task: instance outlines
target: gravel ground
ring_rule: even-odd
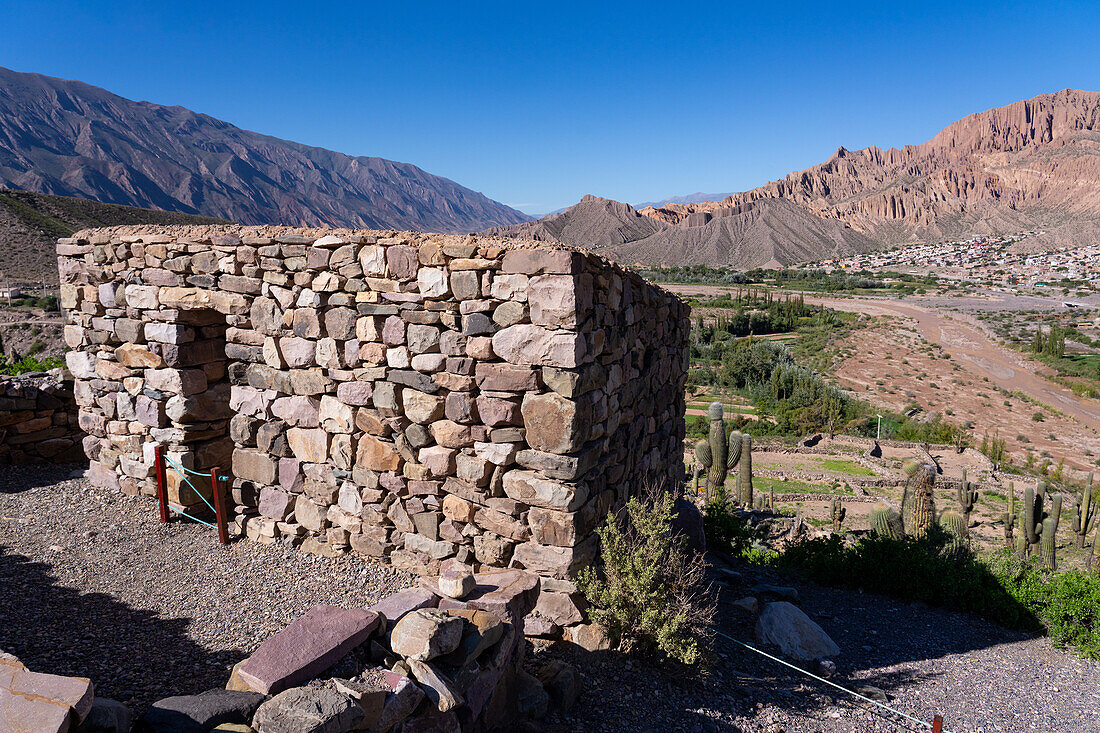
[[[414,582],[410,575],[355,557],[323,559],[278,545],[267,546],[245,541],[221,547],[213,530],[191,523],[158,524],[155,501],[126,497],[71,477],[77,466],[0,467],[0,647],[36,670],[92,678],[99,694],[125,702],[140,710],[161,697],[224,686],[232,666],[253,651],[259,643],[316,604],[364,607]]]
[[[851,690],[870,685],[887,694],[889,706],[929,723],[936,712],[944,717],[944,730],[959,733],[988,733],[992,731],[1090,733],[1100,732],[1100,665],[1054,648],[1048,639],[1006,630],[977,618],[871,595],[796,583],[800,607],[824,628],[841,648],[833,681]],[[537,650],[533,657],[565,658],[581,668],[585,696],[571,716],[551,715],[550,729],[562,731],[718,731],[858,733],[929,730],[902,720],[717,637],[714,671],[708,677],[693,677],[637,659],[629,661],[613,651],[590,654],[553,649]],[[741,568],[741,581],[727,580],[720,590],[721,631],[756,647],[753,618],[730,603],[749,594],[747,588],[762,582],[790,585],[789,579]]]
[[[127,702],[139,710],[158,697],[199,691],[224,684],[230,668],[266,638],[316,603],[364,607],[413,581],[409,576],[358,558],[321,559],[282,547],[240,542],[221,548],[211,530],[192,524],[158,525],[154,501],[127,498],[71,478],[72,467],[0,468],[0,649],[14,653],[36,670],[92,677],[100,693]],[[871,685],[887,693],[890,705],[926,721],[942,713],[947,731],[974,733],[999,731],[1100,732],[1100,666],[1053,648],[1048,640],[1011,632],[972,617],[864,594],[799,584],[799,605],[826,629],[842,649],[833,680],[849,688]],[[718,637],[713,673],[704,677],[612,652],[590,654],[562,645],[534,648],[527,658],[534,669],[544,660],[561,659],[578,664],[583,680],[580,701],[569,716],[554,712],[538,727],[553,731],[680,731],[843,732],[924,730],[900,721]],[[720,573],[721,631],[753,644],[753,619],[730,604],[759,582],[787,583],[764,572],[742,569],[740,579]]]

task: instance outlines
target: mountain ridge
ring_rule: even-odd
[[[944,128],[924,143],[887,149],[871,146],[852,152],[841,146],[827,161],[722,200],[640,210],[642,214],[674,222],[696,213],[763,199],[788,199],[819,217],[838,220],[885,245],[987,234],[1008,234],[1042,225],[1053,230],[1047,237],[1050,244],[1076,244],[1079,238],[1067,224],[1100,220],[1100,92],[1066,89],[967,115]]]
[[[468,232],[496,225],[522,223],[531,217],[417,166],[376,157],[353,156],[245,130],[219,119],[181,107],[130,100],[84,82],[0,69],[0,186],[126,205],[213,216],[245,223],[342,226]]]

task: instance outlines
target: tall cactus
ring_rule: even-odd
[[[1100,551],[1100,527],[1094,533],[1093,541],[1088,548],[1088,553],[1086,557],[1086,569],[1087,571],[1091,570],[1094,558]]]
[[[1088,485],[1082,489],[1081,495],[1075,502],[1073,524],[1073,529],[1075,536],[1075,545],[1079,548],[1085,548],[1088,534],[1096,523],[1096,503],[1093,498],[1092,474],[1090,472]]]
[[[728,470],[727,462],[729,455],[725,425],[723,417],[723,408],[720,402],[715,401],[708,406],[708,415],[710,422],[709,441],[712,460],[710,464],[707,479],[707,501],[718,498],[718,493],[723,489]]]
[[[972,488],[970,483],[967,479],[967,472],[963,468],[961,481],[957,489],[957,495],[967,527],[970,525],[971,514],[978,498],[978,491]]]
[[[1041,556],[1043,565],[1049,570],[1053,571],[1057,569],[1056,556],[1056,533],[1059,522],[1059,514],[1044,519],[1042,524],[1041,547]]]
[[[902,503],[905,533],[916,538],[923,537],[935,521],[935,509],[933,492],[936,473],[935,468],[928,464],[920,464],[910,475],[905,486]]]
[[[1014,548],[1017,555],[1022,559],[1026,559],[1029,549],[1029,545],[1026,531],[1023,528],[1026,522],[1025,515],[1025,511],[1022,507],[1018,516],[1018,522],[1021,528],[1019,533],[1015,536]]]
[[[964,516],[953,510],[944,510],[940,517],[940,524],[951,537],[951,549],[957,552],[969,546],[968,525]]]
[[[841,532],[844,519],[846,515],[846,509],[838,498],[832,497],[830,504],[830,516],[831,516],[833,532],[837,533]]]
[[[1013,535],[1013,531],[1017,516],[1015,507],[1014,486],[1013,482],[1009,482],[1008,507],[1006,513],[1002,516],[1006,546],[1010,549],[1014,548]]]
[[[750,505],[753,500],[752,443],[752,437],[747,433],[741,434],[735,432],[731,437],[731,456],[733,452],[732,447],[735,435],[740,438],[739,459],[737,463],[739,469],[737,482],[739,501],[745,505]]]
[[[708,440],[698,442],[695,449],[697,462],[706,472],[706,498],[708,503],[725,497],[725,483],[730,470],[740,468],[735,480],[734,499],[748,508],[754,506],[751,459],[751,436],[733,431],[726,437],[723,407],[720,402],[715,401],[708,406],[710,425]]]
[[[884,503],[877,503],[872,508],[870,515],[871,527],[875,534],[897,540],[904,537],[904,532],[900,515]]]
[[[1043,508],[1042,492],[1030,487],[1025,490],[1020,518],[1021,528],[1021,533],[1025,538],[1023,545],[1024,551],[1020,553],[1022,557],[1032,554],[1040,540],[1042,530]],[[1036,488],[1041,488],[1041,483]]]

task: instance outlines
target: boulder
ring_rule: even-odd
[[[432,666],[420,660],[410,659],[408,663],[413,676],[420,685],[426,696],[439,712],[447,712],[461,705],[464,701],[462,694],[453,683]]]
[[[283,691],[261,705],[255,715],[253,726],[258,733],[349,733],[362,729],[366,714],[357,702],[336,690],[333,684],[293,688]]]
[[[327,669],[350,651],[366,641],[379,624],[379,615],[364,609],[344,609],[320,604],[312,608],[285,628],[263,642],[253,655],[242,664],[239,670],[240,678],[253,689],[266,694],[276,693],[306,681]]]
[[[132,713],[126,705],[112,699],[96,697],[86,718],[74,729],[74,733],[130,733],[132,722]]]
[[[390,634],[390,646],[394,653],[411,660],[426,661],[454,651],[462,640],[463,620],[434,609],[419,609],[409,613],[396,623]]]
[[[409,613],[424,608],[434,608],[438,602],[438,597],[424,588],[412,588],[394,594],[371,606],[369,610],[381,616],[390,628]]]
[[[213,689],[197,695],[175,696],[156,701],[141,717],[139,723],[144,729],[161,733],[201,733],[223,723],[248,723],[265,698],[262,693]]]
[[[776,646],[784,656],[800,661],[808,661],[836,656],[841,650],[821,627],[796,606],[786,601],[778,601],[765,605],[757,621],[756,628],[756,636],[758,641]]]

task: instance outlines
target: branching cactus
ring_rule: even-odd
[[[944,510],[940,517],[940,524],[951,537],[951,549],[955,551],[968,547],[969,543],[968,532],[968,525],[964,516],[953,510]]]
[[[720,402],[715,401],[708,406],[708,415],[710,422],[709,438],[711,461],[708,466],[707,485],[706,484],[708,502],[719,497],[718,493],[723,489],[728,470],[727,461],[729,457],[729,453],[723,415],[723,408]]]
[[[962,472],[961,482],[957,490],[958,500],[963,513],[963,516],[968,528],[970,524],[971,514],[978,498],[978,491],[972,487],[970,483],[967,479],[967,473],[965,469]]]
[[[753,506],[751,455],[751,437],[734,430],[726,437],[723,407],[718,401],[711,403],[708,408],[708,415],[710,422],[708,441],[700,441],[696,446],[697,461],[703,466],[706,472],[706,498],[708,502],[718,500],[724,493],[725,484],[729,471],[739,468],[735,483],[735,499],[744,506],[749,507]]]
[[[1076,500],[1074,509],[1073,528],[1075,536],[1075,545],[1079,548],[1085,548],[1087,541],[1087,536],[1096,523],[1096,503],[1093,498],[1092,474],[1090,472],[1088,485],[1082,489],[1081,496]]]
[[[1002,517],[1004,525],[1004,530],[1006,546],[1010,549],[1014,548],[1013,534],[1014,526],[1017,518],[1015,505],[1014,488],[1013,482],[1009,482],[1008,503],[1007,511]]]
[[[841,532],[846,513],[846,509],[840,500],[833,496],[830,503],[830,512],[832,523],[833,532],[837,533]]]
[[[935,521],[936,517],[933,492],[936,474],[935,468],[928,464],[919,464],[917,468],[910,473],[905,487],[902,504],[904,519],[905,534],[917,538],[923,537]]]
[[[873,506],[870,514],[871,528],[877,535],[894,539],[900,539],[904,537],[904,532],[900,515],[885,504],[879,502]]]

